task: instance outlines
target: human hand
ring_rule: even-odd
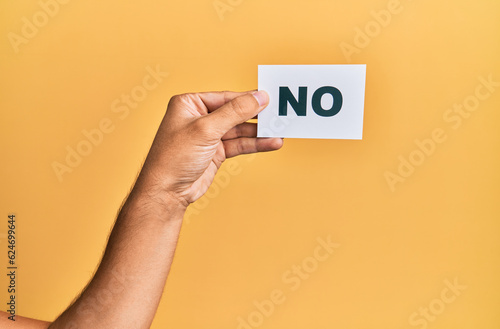
[[[255,123],[245,122],[254,117],[267,106],[269,99],[267,93],[260,91],[258,92],[221,92],[186,94],[175,96],[170,100],[166,113],[159,128],[136,185],[146,189],[147,193],[160,198],[173,196],[177,200],[185,207],[199,198],[205,193],[212,182],[217,171],[225,159],[244,154],[277,150],[282,147],[284,141],[280,138],[256,138],[257,127]]]

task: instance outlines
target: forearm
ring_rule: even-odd
[[[165,195],[148,193],[135,189],[124,205],[119,214],[109,239],[107,247],[101,263],[93,279],[78,299],[49,327],[53,329],[82,328],[149,328],[154,317],[173,258],[178,236],[181,228],[185,205]]]

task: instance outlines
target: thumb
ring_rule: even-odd
[[[258,91],[251,94],[243,95],[233,99],[216,110],[210,113],[203,118],[213,131],[217,131],[219,136],[221,137],[232,128],[254,117],[268,105],[269,101],[269,95],[264,91]]]

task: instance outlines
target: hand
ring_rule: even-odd
[[[265,92],[181,94],[172,98],[134,188],[120,211],[111,234],[101,263],[94,277],[77,299],[52,323],[27,320],[19,323],[21,328],[48,328],[52,329],[69,328],[150,328],[172,263],[185,208],[206,192],[218,169],[226,158],[248,153],[277,150],[284,144],[281,138],[256,139],[256,124],[245,122],[254,117],[268,105],[268,97]],[[112,302],[101,304],[97,312],[92,311],[92,305],[105,293],[112,295]],[[0,318],[0,326],[7,321]],[[118,288],[110,291],[111,286]]]
[[[267,93],[260,91],[258,92],[222,92],[187,94],[175,96],[170,100],[166,113],[159,128],[136,185],[144,187],[149,195],[155,194],[161,197],[166,195],[173,196],[185,206],[195,201],[205,193],[212,182],[217,171],[225,159],[242,154],[276,150],[282,147],[284,141],[280,138],[256,138],[257,124],[245,122],[255,116],[266,107],[269,101]]]

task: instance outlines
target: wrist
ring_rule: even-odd
[[[151,190],[153,189],[144,190],[136,186],[135,186],[125,202],[120,213],[122,215],[135,214],[131,217],[158,221],[162,222],[176,220],[182,221],[185,212],[186,212],[188,204],[182,199],[167,191],[161,190]]]

